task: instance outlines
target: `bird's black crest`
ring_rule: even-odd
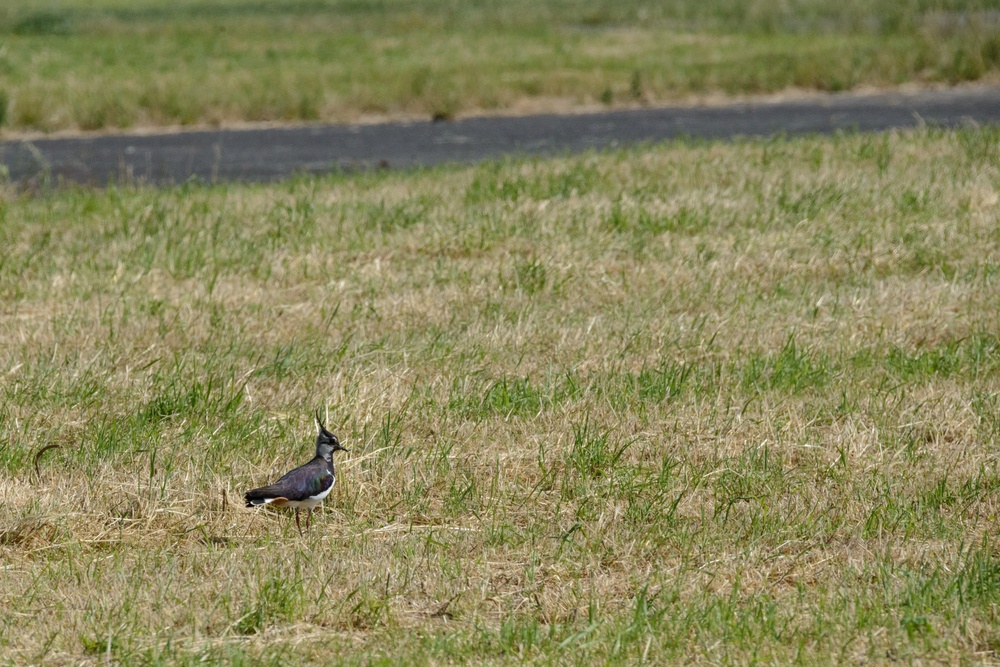
[[[316,419],[319,429],[320,435],[325,436],[328,438],[335,438],[334,434],[327,430],[324,424],[320,415],[320,412],[317,408],[316,415]]]

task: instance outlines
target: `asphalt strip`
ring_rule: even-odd
[[[877,132],[900,128],[973,126],[1000,123],[1000,87],[978,87],[908,93],[840,94],[789,101],[748,102],[708,107],[645,108],[569,115],[538,115],[511,117],[482,117],[440,122],[426,121],[360,125],[301,126],[281,128],[216,130],[134,135],[104,135],[0,141],[0,164],[5,166],[7,180],[22,185],[141,183],[168,185],[198,179],[208,182],[231,181],[272,181],[303,173],[320,174],[340,170],[383,168],[404,169],[448,163],[472,163],[504,156],[552,155],[604,149],[683,138],[719,140],[780,135],[828,134],[838,132]]]

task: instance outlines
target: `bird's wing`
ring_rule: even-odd
[[[271,491],[292,501],[300,501],[317,495],[329,489],[334,484],[334,476],[327,466],[325,461],[318,459],[293,470],[287,473],[276,482],[268,487]]]

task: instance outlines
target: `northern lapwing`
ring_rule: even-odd
[[[276,507],[294,507],[296,523],[301,536],[302,532],[299,515],[300,508],[308,509],[307,522],[307,531],[311,525],[311,512],[331,491],[335,482],[335,471],[332,456],[335,451],[348,451],[340,443],[336,436],[326,429],[317,411],[316,418],[319,430],[316,442],[316,455],[311,461],[285,474],[276,482],[270,485],[250,490],[245,494],[246,506],[251,507],[270,504]]]

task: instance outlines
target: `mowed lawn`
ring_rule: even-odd
[[[907,663],[992,664],[1000,647],[1000,336],[1000,130],[986,128],[717,144],[675,143],[600,154],[403,173],[349,174],[277,184],[6,193],[0,201],[0,626],[0,662],[18,664],[368,664]],[[338,456],[339,482],[303,538],[288,512],[245,509],[240,495],[312,456],[317,408],[351,453]]]
[[[57,131],[111,131],[168,126],[211,126],[276,121],[334,121],[601,108],[713,100],[726,96],[883,87],[1000,81],[1000,29],[995,0],[670,0],[507,0],[503,2],[439,0],[119,0],[6,0],[0,8],[0,131],[8,136]]]

